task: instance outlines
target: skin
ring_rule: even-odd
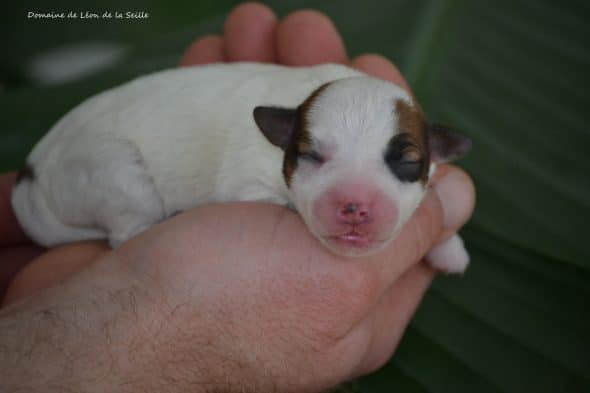
[[[435,274],[421,259],[431,247],[456,232],[470,218],[474,205],[474,189],[470,178],[456,166],[440,166],[425,199],[400,234],[382,253],[368,258],[349,259],[332,255],[309,234],[299,216],[281,207],[267,204],[237,203],[199,207],[173,217],[111,251],[103,241],[81,242],[43,251],[30,243],[19,227],[9,206],[9,192],[14,182],[14,173],[0,176],[0,252],[5,278],[28,262],[12,282],[4,300],[5,308],[0,314],[0,379],[9,386],[59,392],[66,386],[77,391],[162,391],[196,391],[317,392],[379,368],[391,357],[409,321]],[[385,57],[369,54],[349,59],[340,37],[328,17],[314,11],[296,11],[279,22],[269,8],[253,2],[237,6],[227,17],[222,36],[206,36],[195,41],[183,55],[181,66],[227,61],[253,60],[293,65],[307,65],[330,61],[345,63],[408,88],[399,71]]]

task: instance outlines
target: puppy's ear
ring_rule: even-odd
[[[461,134],[446,126],[438,124],[429,124],[427,127],[427,135],[431,161],[441,163],[452,161],[462,157],[471,149],[472,144],[471,139]]]
[[[261,131],[270,142],[284,150],[286,149],[294,134],[296,129],[297,115],[297,110],[284,108],[260,106],[254,109],[253,114],[255,122]]]

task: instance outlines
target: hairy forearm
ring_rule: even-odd
[[[52,392],[157,391],[176,391],[173,384],[189,379],[188,373],[170,369],[168,360],[170,351],[174,350],[175,326],[178,322],[170,313],[166,314],[162,297],[157,288],[150,287],[148,291],[144,282],[136,281],[132,272],[124,272],[115,260],[104,260],[59,287],[51,289],[5,309],[0,315],[0,391]],[[191,364],[192,390],[198,392],[201,379],[199,367]],[[192,357],[199,358],[194,352]]]
[[[65,283],[7,307],[0,314],[0,391],[5,392],[219,392],[276,392],[276,380],[259,365],[237,350],[231,330],[220,321],[219,308],[204,297],[196,297],[184,289],[164,289],[166,284],[158,281],[158,273],[150,270],[150,264],[120,260],[111,253]]]
[[[89,321],[76,306],[70,306],[69,310],[61,307],[47,305],[40,309],[12,310],[0,320],[0,362],[2,369],[2,383],[7,391],[90,391],[106,389],[110,383],[109,378],[99,378],[101,372],[105,372],[108,353],[113,349],[108,347],[108,333],[98,328],[90,334],[88,327]],[[89,384],[93,379],[95,384]]]

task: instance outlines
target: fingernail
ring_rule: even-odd
[[[456,171],[452,171],[439,179],[433,186],[440,200],[443,210],[443,225],[445,229],[457,229],[465,223],[471,211],[473,202],[473,198],[468,187],[470,186],[466,180],[465,175]]]

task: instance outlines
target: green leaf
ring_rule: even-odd
[[[590,84],[590,10],[586,2],[517,1],[379,0],[329,2],[314,0],[281,2],[274,7],[280,15],[301,7],[315,7],[330,15],[341,30],[351,55],[380,51],[399,65],[431,120],[454,124],[474,139],[474,151],[460,164],[473,176],[479,196],[475,215],[463,232],[473,263],[463,278],[439,278],[428,293],[395,356],[383,369],[350,385],[349,390],[363,392],[590,392],[590,312],[590,248],[588,224],[590,217],[590,117],[588,91]],[[236,1],[212,4],[127,1],[124,8],[149,11],[153,17],[141,23],[103,24],[34,23],[21,17],[27,8],[12,6],[0,31],[13,44],[3,52],[1,77],[20,88],[7,90],[1,95],[0,170],[17,169],[32,146],[58,118],[84,98],[143,73],[174,66],[183,50],[197,35],[219,31],[225,14]],[[118,41],[130,48],[122,64],[77,82],[41,89],[28,84],[24,67],[32,54],[63,42],[74,42],[82,37]],[[86,9],[122,8],[121,3],[86,1]],[[79,1],[62,1],[63,8],[80,9]],[[43,3],[38,1],[27,7],[43,9]]]

